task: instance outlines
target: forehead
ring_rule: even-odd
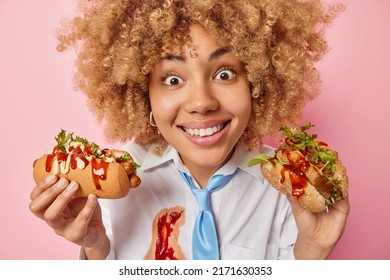
[[[165,43],[165,47],[163,49],[162,56],[164,57],[171,54],[184,56],[188,54],[193,57],[198,55],[202,53],[210,53],[219,48],[224,47],[199,24],[192,24],[188,29],[185,34],[180,34],[181,41],[179,44],[177,40],[169,40]],[[176,34],[171,34],[174,36]]]

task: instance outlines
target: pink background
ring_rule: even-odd
[[[61,19],[73,14],[75,7],[74,1],[28,0],[0,0],[0,92],[2,97],[0,146],[2,150],[0,165],[2,195],[0,205],[1,224],[0,235],[0,259],[75,259],[79,248],[54,234],[51,229],[29,212],[29,194],[34,185],[32,177],[32,161],[53,146],[54,137],[62,127],[99,143],[103,146],[120,147],[119,143],[109,144],[105,142],[100,128],[86,107],[84,96],[74,91],[72,82],[73,56],[71,52],[63,54],[57,53],[54,33]],[[318,65],[323,77],[322,94],[306,108],[306,118],[316,125],[315,130],[321,138],[338,151],[349,172],[351,212],[345,233],[331,257],[333,259],[390,259],[390,212],[388,207],[390,194],[388,174],[389,145],[390,95],[390,34],[388,30],[390,23],[390,3],[386,0],[344,0],[347,8],[327,33],[332,50]]]

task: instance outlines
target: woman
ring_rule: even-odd
[[[116,258],[126,259],[324,259],[329,256],[343,232],[349,210],[348,200],[344,200],[330,207],[329,213],[313,214],[304,210],[294,198],[281,195],[264,179],[258,167],[246,167],[247,160],[260,152],[273,152],[262,144],[263,136],[275,133],[280,125],[297,121],[305,104],[316,96],[319,86],[319,77],[313,65],[328,50],[321,28],[331,22],[338,7],[324,7],[320,1],[145,1],[107,1],[95,5],[80,0],[83,18],[75,18],[59,36],[59,51],[76,44],[78,51],[78,65],[77,84],[80,90],[86,93],[92,110],[99,120],[106,120],[106,133],[109,139],[131,141],[124,146],[141,166],[138,173],[143,183],[126,198],[114,201],[98,201],[92,194],[86,200],[72,198],[78,187],[77,182],[69,182],[51,175],[37,185],[31,193],[30,209],[60,235],[82,247],[81,258],[94,259]],[[223,184],[214,187],[215,178],[227,178]],[[197,194],[207,198],[201,201]]]

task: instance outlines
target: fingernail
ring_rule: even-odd
[[[96,196],[92,195],[89,195],[88,197],[88,201],[91,203],[95,203],[96,199]]]
[[[48,184],[52,184],[54,183],[56,179],[56,175],[52,174],[48,175],[45,179],[45,183]]]
[[[72,192],[78,185],[75,181],[71,181],[67,188],[67,191]]]
[[[60,178],[60,179],[57,183],[57,185],[56,183],[57,188],[64,188],[67,183],[67,180],[64,178]]]

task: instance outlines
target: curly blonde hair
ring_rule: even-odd
[[[62,51],[71,46],[75,47],[77,53],[75,82],[78,89],[87,95],[91,110],[100,122],[105,122],[105,133],[108,140],[125,142],[133,138],[140,143],[158,143],[162,151],[167,143],[149,124],[150,106],[148,92],[149,75],[153,69],[154,64],[162,58],[171,46],[184,46],[189,40],[189,25],[196,23],[201,24],[221,45],[230,47],[245,66],[253,97],[251,117],[247,128],[241,139],[249,149],[255,149],[261,146],[263,135],[274,135],[282,124],[293,124],[301,118],[303,106],[319,94],[320,78],[314,64],[327,52],[328,47],[324,34],[324,28],[331,23],[338,12],[343,9],[341,5],[326,5],[318,0],[156,0],[102,0],[98,1],[79,1],[79,7],[82,15],[65,24],[58,34],[58,50]]]

